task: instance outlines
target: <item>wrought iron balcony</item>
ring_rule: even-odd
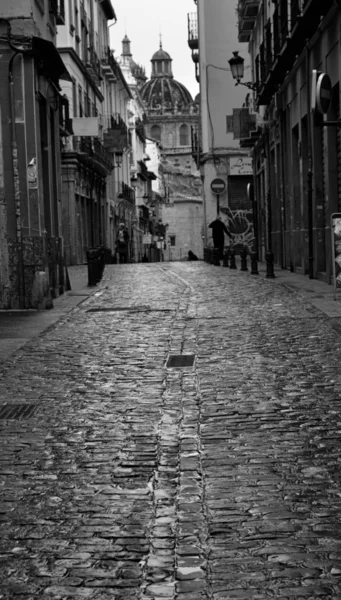
[[[108,175],[113,169],[112,159],[111,155],[107,151],[102,143],[99,139],[92,137],[74,136],[71,145],[63,150],[62,157],[65,160],[68,156],[76,154],[79,158],[79,160],[88,166],[98,171],[103,175]]]
[[[138,118],[135,123],[136,135],[138,136],[142,143],[145,143],[146,139],[145,128],[142,120]]]
[[[114,82],[117,81],[118,67],[117,63],[112,50],[108,47],[103,47],[101,55],[101,61],[102,69],[106,76]]]
[[[122,182],[121,187],[121,192],[118,197],[124,199],[134,205],[135,203],[135,192],[133,188]]]
[[[69,103],[68,99],[66,95],[62,96],[59,96],[59,123],[60,135],[64,137],[68,136],[73,135],[72,120],[69,116]]]
[[[199,167],[200,161],[200,157],[202,153],[202,150],[199,130],[191,126],[191,138],[192,156],[196,162],[197,166],[198,169]]]
[[[238,25],[239,33],[238,38],[240,42],[248,42],[250,38],[251,33],[254,27],[260,4],[260,0],[239,0],[238,5]]]
[[[122,152],[131,146],[131,134],[126,124],[118,113],[112,115],[108,115],[104,124],[107,130],[104,134],[104,144],[106,148],[110,149],[110,151],[115,152],[115,151]]]
[[[188,15],[188,44],[191,50],[196,50],[199,48],[198,29],[198,20],[197,13],[191,13],[189,14]]]
[[[100,61],[92,45],[88,48],[87,48],[85,65],[88,72],[97,85],[102,81],[101,68]]]
[[[58,7],[56,17],[56,24],[59,25],[64,25],[65,23],[65,6],[64,1],[66,0],[58,0]]]
[[[256,77],[258,77],[259,86],[258,103],[264,105],[268,104],[280,83],[285,79],[286,74],[292,67],[297,57],[303,51],[306,41],[314,35],[323,17],[327,15],[333,4],[333,0],[287,0],[278,0],[272,19],[272,37],[271,30],[271,25],[267,24],[264,43],[259,46],[259,54],[256,60]]]
[[[52,13],[57,19],[58,11],[58,4],[57,0],[49,0],[49,12]]]

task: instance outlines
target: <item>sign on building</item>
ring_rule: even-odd
[[[230,176],[239,175],[253,175],[252,157],[244,156],[238,157],[230,157],[229,162],[229,172]]]

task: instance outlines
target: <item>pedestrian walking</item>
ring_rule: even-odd
[[[223,255],[224,245],[224,233],[233,241],[233,237],[228,230],[226,226],[222,221],[220,215],[217,215],[216,219],[210,223],[209,228],[213,229],[212,230],[212,234],[214,247],[215,248],[219,249],[220,253],[220,259]]]
[[[129,234],[127,229],[124,224],[125,223],[120,223],[116,241],[116,251],[119,256],[119,263],[127,263],[128,261]]]

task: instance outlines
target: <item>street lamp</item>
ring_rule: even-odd
[[[251,82],[242,82],[241,80],[244,75],[244,59],[239,55],[238,51],[233,51],[233,57],[228,61],[230,65],[232,76],[236,81],[236,85],[243,85],[249,89],[253,90],[253,91],[257,92],[259,88],[258,84]]]

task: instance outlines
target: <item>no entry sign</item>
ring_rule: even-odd
[[[218,195],[219,195],[225,192],[226,188],[226,184],[224,180],[220,178],[215,178],[211,183],[211,188],[212,192]]]

